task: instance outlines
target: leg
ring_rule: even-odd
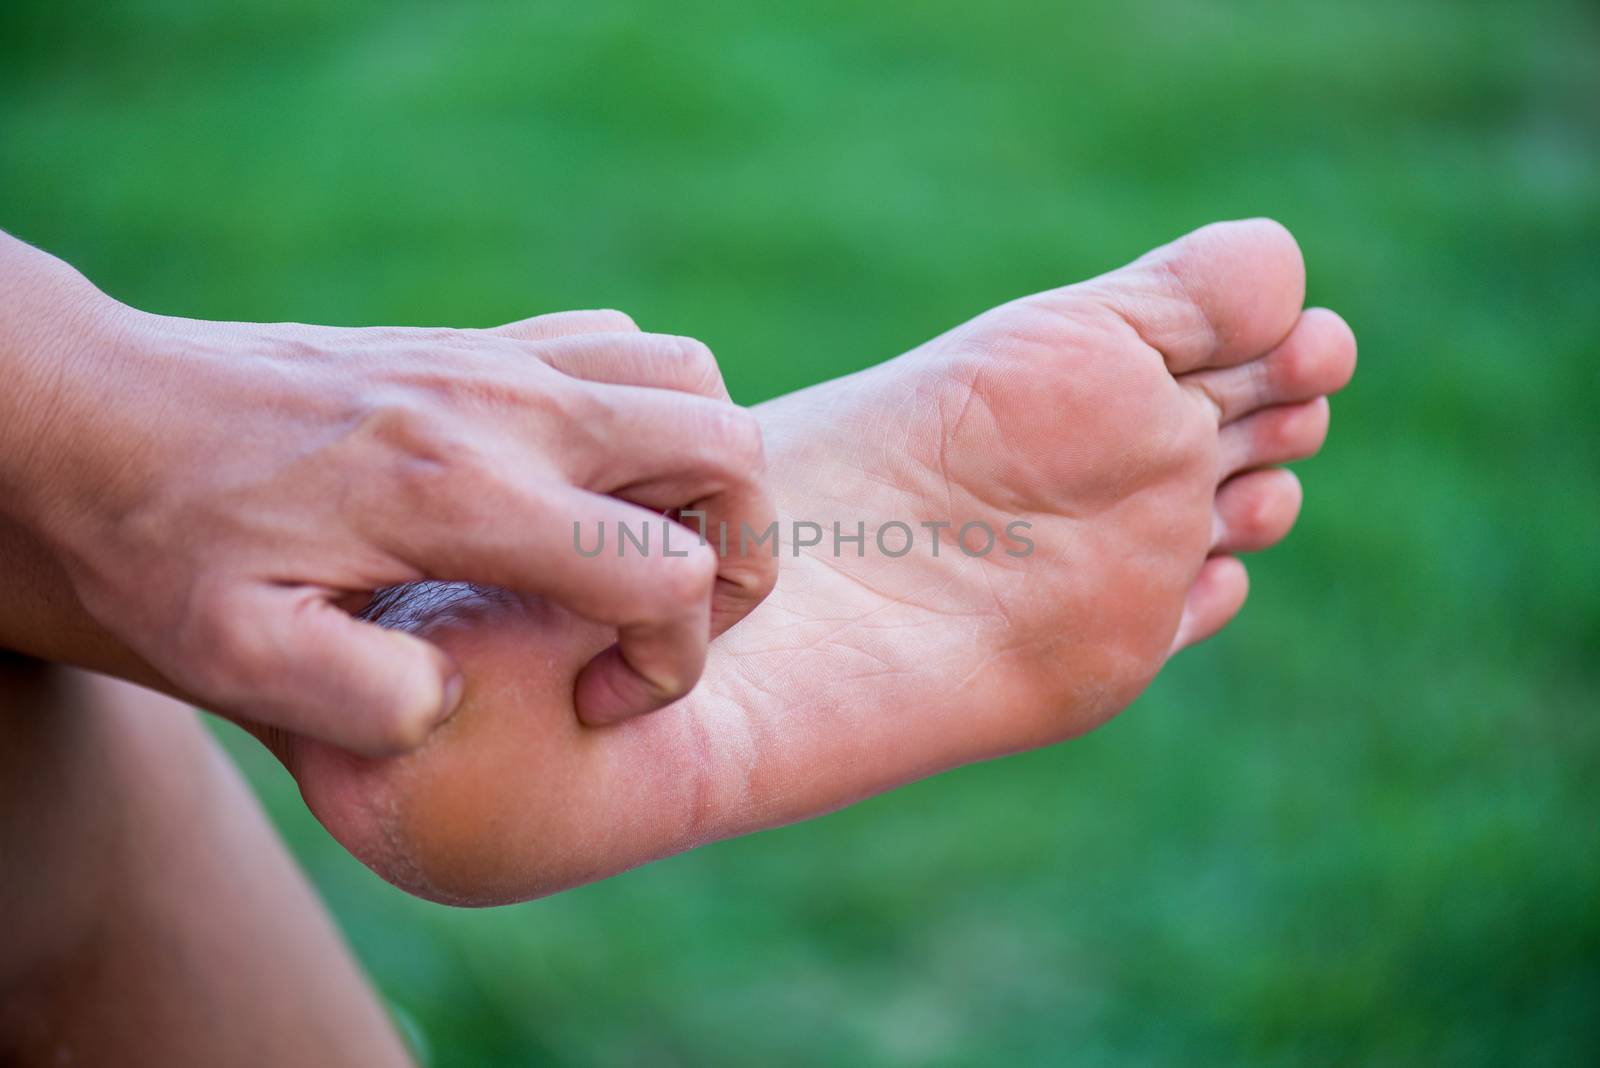
[[[606,729],[581,726],[571,706],[574,674],[612,636],[534,599],[497,591],[430,585],[398,590],[376,609],[389,624],[425,631],[465,667],[469,691],[460,712],[414,754],[375,763],[302,742],[279,747],[314,812],[347,847],[399,886],[444,901],[477,904],[521,899],[588,881],[705,841],[808,817],[945,768],[1062,740],[1092,728],[1128,704],[1173,652],[1217,632],[1244,603],[1246,573],[1234,554],[1264,548],[1286,535],[1301,502],[1298,481],[1273,465],[1312,455],[1327,432],[1327,395],[1349,380],[1356,356],[1349,329],[1330,311],[1301,312],[1303,269],[1294,240],[1272,222],[1211,226],[1107,276],[1000,306],[886,365],[761,406],[780,515],[873,535],[893,520],[910,524],[923,546],[902,558],[785,549],[777,592],[715,647],[699,690],[672,708]],[[999,530],[1024,520],[1032,554],[966,556],[951,539],[969,521]],[[931,555],[924,523],[945,523],[941,555]]]
[[[0,909],[7,931],[0,948],[0,1060],[4,1063],[404,1065],[410,1058],[314,895],[294,867],[241,779],[186,707],[132,685],[0,655]]]

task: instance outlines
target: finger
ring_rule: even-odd
[[[596,449],[600,462],[570,472],[575,481],[595,491],[616,496],[653,509],[698,513],[685,518],[718,553],[718,573],[712,615],[712,634],[719,634],[749,613],[770,593],[777,579],[776,509],[765,487],[765,460],[760,425],[749,410],[687,394],[625,386],[596,387],[597,406],[590,424],[600,442],[630,441],[629,449]]]
[[[691,392],[724,400],[730,399],[719,368],[709,349],[696,339],[664,334],[642,334],[632,318],[616,310],[557,312],[492,328],[487,333],[522,341],[541,342],[538,355],[543,362],[569,375],[590,381],[651,387]]]
[[[674,498],[643,489],[621,491],[620,497],[670,513],[686,528],[686,533],[716,554],[717,570],[710,615],[711,635],[720,635],[756,608],[772,591],[777,581],[779,544],[775,506],[764,486],[741,484],[680,506],[670,503]]]
[[[1234,557],[1225,555],[1208,558],[1187,594],[1180,622],[1169,654],[1208,639],[1222,629],[1242,608],[1248,593],[1248,575],[1243,564]]]
[[[389,528],[368,534],[404,562],[431,578],[487,584],[542,595],[591,620],[618,628],[618,644],[614,652],[601,654],[583,676],[578,711],[585,722],[610,722],[654,710],[688,693],[703,671],[717,561],[710,547],[699,545],[693,533],[655,513],[621,500],[556,483],[518,484],[503,480],[458,493],[456,500],[435,492],[430,509],[408,509],[385,520]]]
[[[710,615],[699,606],[686,617],[668,623],[636,624],[619,627],[618,643],[601,652],[584,667],[576,679],[574,697],[579,720],[590,726],[606,726],[657,709],[686,694],[698,680],[709,641]]]
[[[1274,545],[1288,534],[1298,516],[1303,496],[1298,478],[1286,468],[1270,468],[1239,475],[1225,482],[1218,491],[1214,505],[1214,538],[1212,551],[1230,554],[1259,551]]]
[[[323,592],[307,588],[265,586],[218,597],[202,615],[192,662],[204,665],[190,673],[196,697],[226,713],[311,737],[372,757],[392,755],[414,748],[459,705],[463,684],[459,671],[445,653],[419,638],[359,621],[328,602]]]
[[[566,311],[541,315],[491,328],[488,333],[524,341],[544,341],[568,336],[596,333],[637,333],[639,329],[631,317],[622,312],[610,309]]]
[[[593,333],[558,339],[540,346],[538,356],[548,365],[571,376],[593,382],[654,388],[695,394],[727,402],[730,398],[718,365],[710,350],[696,339],[671,335],[631,333]]]

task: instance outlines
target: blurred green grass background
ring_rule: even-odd
[[[652,329],[698,334],[714,347],[738,399],[751,402],[889,357],[1000,300],[1095,273],[1211,219],[1269,213],[1292,227],[1307,251],[1311,300],[1339,308],[1357,329],[1364,360],[1323,455],[1302,467],[1308,501],[1296,536],[1254,563],[1251,606],[1223,638],[1178,660],[1124,718],[1072,745],[949,774],[822,820],[709,848],[543,902],[488,912],[451,911],[405,898],[346,857],[307,816],[285,775],[248,741],[223,730],[375,980],[435,1064],[1600,1064],[1600,242],[1600,12],[1587,3],[1124,3],[504,4],[11,0],[0,9],[0,225],[69,259],[120,299],[153,310],[216,318],[483,325],[553,309],[615,305]]]

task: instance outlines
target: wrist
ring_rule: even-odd
[[[0,234],[0,369],[7,386],[0,394],[0,516],[28,531],[43,535],[46,515],[79,492],[72,486],[72,474],[98,409],[114,402],[112,365],[128,356],[128,334],[138,313],[109,298],[63,261]]]

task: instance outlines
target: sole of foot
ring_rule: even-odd
[[[927,544],[904,556],[784,545],[777,591],[715,645],[700,687],[688,698],[654,714],[604,729],[581,726],[571,705],[574,674],[613,636],[544,602],[504,591],[422,584],[387,599],[385,621],[429,636],[463,665],[469,685],[461,710],[420,749],[401,758],[371,762],[305,742],[277,745],[316,814],[339,840],[386,878],[422,897],[473,905],[523,900],[596,879],[707,841],[806,818],[952,766],[1059,741],[1094,727],[1130,703],[1174,652],[1219,632],[1244,604],[1248,577],[1237,555],[1270,547],[1289,533],[1303,499],[1299,480],[1278,466],[1315,454],[1328,432],[1328,395],[1347,383],[1356,364],[1353,334],[1334,312],[1302,309],[1305,275],[1299,247],[1278,223],[1252,220],[1208,226],[1105,276],[999,306],[888,363],[760,406],[774,491],[783,517],[873,535],[893,521],[946,538],[937,556]],[[974,521],[1000,532],[1020,521],[1033,551],[971,555],[948,537]]]

